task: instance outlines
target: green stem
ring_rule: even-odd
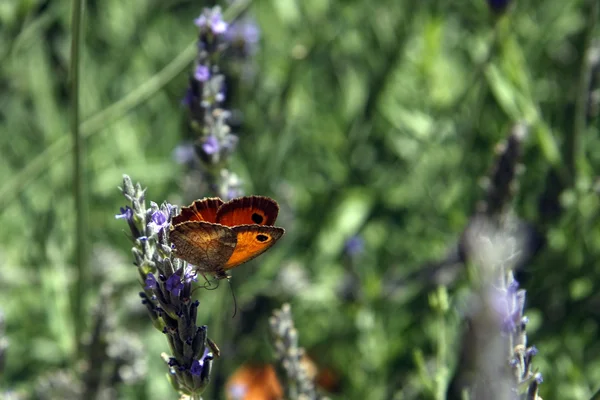
[[[81,31],[81,22],[83,14],[82,0],[73,0],[72,11],[72,32],[70,66],[70,98],[71,102],[70,111],[70,127],[73,140],[73,192],[76,218],[75,229],[76,265],[75,292],[71,302],[75,329],[75,340],[77,344],[77,353],[81,352],[81,341],[83,330],[83,300],[85,288],[87,265],[87,243],[86,216],[87,206],[84,182],[84,139],[80,131],[79,116],[79,89],[80,83],[79,78]]]
[[[163,69],[126,96],[83,122],[79,128],[80,138],[87,138],[100,131],[124,116],[131,110],[150,98],[172,80],[184,71],[190,65],[197,53],[197,44],[195,39],[170,63]],[[71,151],[73,147],[68,136],[64,135],[31,161],[21,170],[0,187],[0,209],[4,209],[27,187],[36,179]],[[244,12],[250,4],[250,0],[243,0],[235,3],[223,13],[226,20],[233,20]]]
[[[574,122],[572,135],[569,135],[568,152],[566,156],[567,166],[572,184],[576,182],[577,174],[580,169],[579,167],[584,158],[585,148],[583,141],[583,136],[586,129],[587,109],[590,84],[592,76],[591,72],[590,53],[593,47],[594,35],[598,22],[600,11],[600,3],[596,0],[590,0],[588,7],[588,18],[584,40],[579,79],[578,90],[578,94],[575,105]]]

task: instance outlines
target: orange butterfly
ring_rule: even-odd
[[[245,364],[236,370],[226,383],[226,396],[227,400],[282,400],[284,395],[282,387],[272,366],[268,364],[264,365],[253,365]]]
[[[175,256],[194,265],[201,274],[209,273],[214,274],[217,279],[228,278],[227,270],[234,268],[258,256],[273,246],[284,233],[283,228],[273,226],[278,215],[279,207],[275,201],[267,197],[257,196],[247,196],[224,202],[219,198],[207,198],[195,201],[188,207],[182,207],[180,214],[173,218],[170,233],[170,238],[175,247]]]
[[[249,364],[247,363],[238,368],[229,378],[226,383],[226,396],[227,400],[281,400],[284,396],[283,389],[273,366],[269,364]],[[340,389],[339,382],[339,376],[329,369],[320,369],[310,357],[304,355],[301,360],[301,364],[305,368],[308,378],[316,383],[318,387],[329,392],[336,392]]]

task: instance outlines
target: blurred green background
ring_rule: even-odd
[[[494,149],[516,122],[526,122],[531,130],[525,143],[520,188],[513,201],[516,214],[533,224],[546,238],[546,245],[525,267],[519,279],[527,292],[528,338],[540,351],[534,362],[545,378],[540,391],[544,399],[588,399],[600,386],[599,296],[600,212],[597,174],[600,164],[598,89],[600,38],[595,0],[515,1],[505,17],[492,14],[485,1],[259,0],[240,5],[246,18],[253,17],[262,35],[252,58],[223,65],[231,81],[227,92],[230,109],[236,110],[239,145],[229,168],[243,178],[245,193],[272,196],[282,206],[278,222],[288,233],[268,254],[232,272],[239,310],[235,319],[229,286],[196,293],[201,302],[198,319],[223,353],[214,364],[213,381],[205,399],[224,398],[224,380],[241,364],[273,361],[267,319],[275,307],[290,301],[301,343],[319,366],[333,370],[339,382],[332,399],[433,399],[451,380],[459,348],[461,289],[468,287],[464,275],[448,285],[451,309],[443,314],[430,306],[429,295],[436,286],[416,272],[432,261],[443,259],[455,243],[483,195],[481,180],[494,164]],[[7,0],[0,3],[0,306],[2,312],[0,389],[16,398],[77,398],[89,387],[80,377],[94,360],[104,360],[102,398],[145,399],[177,398],[167,383],[160,353],[169,350],[165,338],[152,328],[138,295],[139,287],[124,223],[113,217],[126,202],[118,190],[124,172],[147,188],[147,200],[184,205],[207,194],[193,189],[197,176],[173,159],[174,150],[185,140],[186,109],[180,104],[188,82],[197,31],[192,20],[213,3],[187,0],[86,1],[81,67],[81,107],[87,201],[88,269],[83,293],[76,295],[75,214],[68,93],[71,1]],[[101,355],[79,347],[99,326],[105,349]],[[344,243],[357,235],[363,242],[362,251],[350,257]],[[85,318],[74,317],[74,304],[81,305]],[[74,337],[77,322],[85,328],[84,337]]]

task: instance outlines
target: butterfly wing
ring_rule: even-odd
[[[260,196],[247,196],[234,199],[223,204],[218,210],[216,218],[216,222],[220,224],[232,227],[238,225],[250,225],[252,224],[273,226],[278,215],[279,209],[278,203],[268,197]]]
[[[229,259],[233,253],[237,242],[237,234],[231,229],[222,225],[199,221],[194,221],[190,222],[185,222],[175,225],[170,232],[170,240],[175,246],[175,256],[194,265],[199,272],[206,273],[217,273]]]
[[[283,390],[274,369],[271,365],[243,365],[235,371],[235,372],[228,380],[226,384],[227,400],[282,400],[284,395]]]
[[[231,228],[231,231],[235,233],[237,238],[237,243],[233,252],[223,266],[224,271],[240,265],[260,255],[274,245],[277,241],[285,232],[283,228],[270,226],[252,225],[239,225]]]
[[[217,223],[217,212],[223,203],[223,201],[219,198],[206,198],[194,201],[190,206],[181,208],[180,214],[172,219],[172,225],[174,225],[189,221],[204,221],[213,223]]]

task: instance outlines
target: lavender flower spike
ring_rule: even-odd
[[[197,326],[196,319],[199,301],[191,301],[192,285],[196,278],[193,269],[174,257],[168,236],[174,208],[166,202],[160,206],[152,201],[150,207],[146,208],[143,190],[139,184],[134,186],[128,176],[124,176],[122,192],[132,205],[124,207],[118,217],[128,221],[133,235],[136,239],[132,251],[142,290],[140,295],[153,324],[162,334],[166,335],[172,352],[171,356],[163,355],[169,370],[168,376],[172,384],[180,394],[198,399],[208,384],[213,356],[207,341],[207,326]],[[140,240],[140,232],[146,232],[145,240]]]

